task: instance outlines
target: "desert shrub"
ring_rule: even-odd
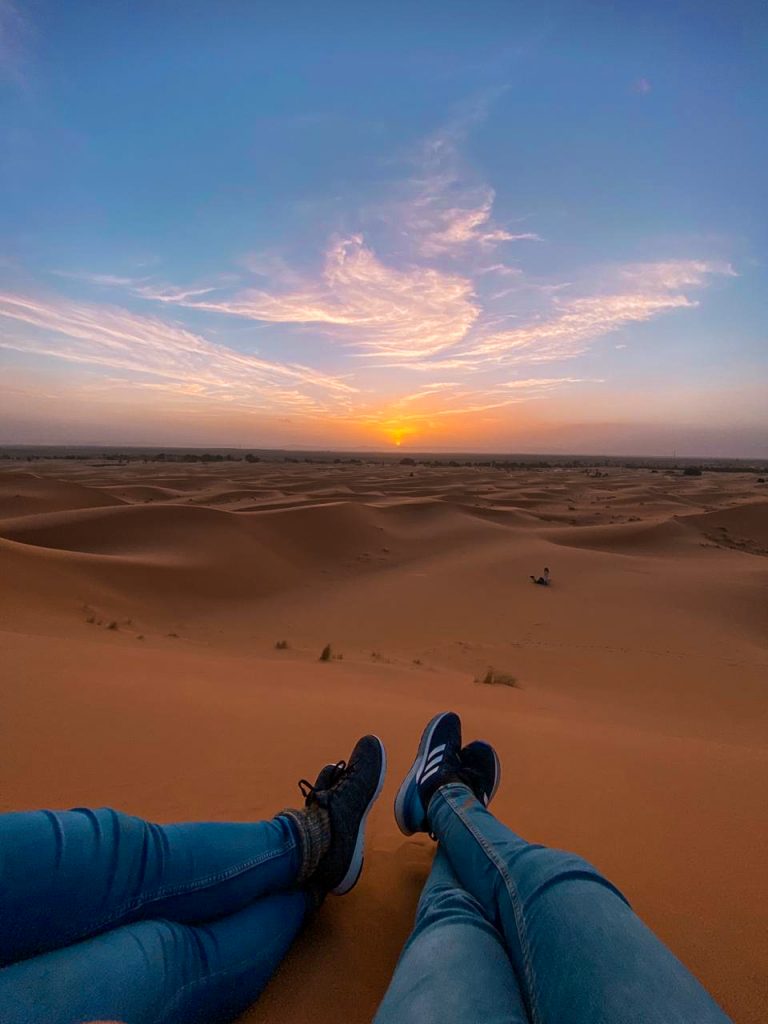
[[[287,640],[279,640],[275,642],[275,648],[279,650],[284,650],[288,649],[289,645]]]
[[[331,660],[333,656],[331,644],[329,642],[323,649],[320,655],[319,661],[327,662]]]
[[[491,667],[489,667],[484,675],[474,681],[487,685],[502,685],[510,687],[517,687],[518,683],[515,677],[507,673],[500,672]]]

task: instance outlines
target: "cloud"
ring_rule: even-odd
[[[449,415],[539,398],[555,389],[585,382],[577,376],[524,377],[505,381],[510,368],[530,367],[531,375],[542,364],[576,359],[607,335],[668,313],[696,307],[695,290],[705,287],[714,275],[734,275],[729,264],[698,259],[630,263],[588,270],[572,281],[530,280],[520,267],[509,266],[497,250],[504,243],[540,241],[536,232],[513,232],[493,219],[494,190],[474,176],[461,157],[460,148],[469,129],[483,115],[482,104],[427,139],[409,165],[412,174],[375,210],[380,222],[388,225],[376,249],[360,231],[332,237],[326,245],[319,271],[299,270],[274,251],[241,255],[234,273],[219,273],[207,280],[180,285],[100,273],[72,275],[98,286],[125,287],[135,297],[170,308],[237,317],[264,325],[287,325],[320,335],[336,344],[352,369],[350,376],[365,383],[380,369],[395,369],[421,375],[425,382],[416,388],[409,378],[394,406],[410,416]],[[25,349],[142,374],[144,388],[216,396],[224,401],[253,399],[277,405],[343,409],[357,415],[365,404],[348,379],[326,375],[299,364],[272,363],[214,344],[180,326],[118,310],[7,298],[5,315],[70,339],[68,345],[25,337]]]
[[[602,379],[587,380],[582,378],[533,378],[521,380],[514,380],[503,383],[501,387],[517,390],[550,390],[553,388],[568,384],[585,383],[605,383]]]
[[[56,276],[105,287],[127,287],[133,289],[139,288],[142,282],[150,279],[146,278],[136,278],[118,275],[59,270],[53,270],[52,273]]]
[[[426,267],[411,267],[400,270],[384,264],[364,242],[361,235],[334,240],[327,251],[322,274],[318,280],[308,280],[297,290],[273,291],[252,288],[239,291],[229,298],[210,298],[202,300],[166,289],[141,288],[140,294],[144,297],[197,309],[230,314],[273,323],[317,324],[360,351],[407,360],[423,358],[438,353],[462,340],[479,316],[472,283],[468,278]]]
[[[239,265],[259,280],[254,288],[221,284],[185,287],[142,283],[134,292],[145,299],[272,324],[312,326],[377,368],[408,368],[419,373],[475,372],[499,365],[537,364],[575,358],[587,352],[598,339],[636,323],[698,305],[690,290],[704,287],[712,275],[733,275],[727,264],[694,259],[633,263],[591,271],[591,286],[559,281],[529,281],[521,269],[501,261],[495,252],[503,242],[541,240],[536,232],[513,232],[493,220],[494,190],[475,178],[460,154],[469,129],[485,115],[481,102],[425,140],[410,163],[415,170],[374,212],[390,229],[389,262],[358,232],[330,240],[319,275],[300,274],[275,253],[249,254]],[[487,285],[498,277],[500,286]]]
[[[492,209],[495,197],[494,191],[488,185],[469,188],[459,186],[458,179],[450,184],[443,177],[420,182],[421,194],[404,207],[402,232],[416,239],[417,252],[423,257],[430,258],[445,256],[460,257],[473,247],[487,253],[502,242],[523,241],[541,241],[540,236],[531,232],[513,233],[505,228],[495,226],[492,220]]]
[[[362,421],[378,427],[390,435],[407,436],[419,429],[428,428],[444,418],[467,416],[501,410],[519,404],[542,399],[559,388],[586,383],[603,384],[604,380],[562,377],[558,378],[534,378],[514,380],[482,387],[468,388],[457,382],[442,382],[424,385],[419,391],[402,396],[376,413],[362,417]]]
[[[508,330],[479,335],[458,355],[469,362],[490,359],[505,363],[538,363],[573,358],[585,353],[597,339],[635,323],[641,323],[673,310],[695,307],[699,302],[690,298],[683,289],[703,286],[709,276],[716,274],[733,276],[734,272],[728,264],[702,261],[669,261],[656,263],[632,264],[617,269],[613,275],[622,288],[618,291],[564,300],[555,295],[552,312],[528,324]]]
[[[493,216],[495,189],[479,179],[462,156],[462,147],[471,128],[486,116],[488,100],[481,100],[424,141],[413,159],[415,173],[399,186],[400,196],[383,204],[381,218],[392,221],[399,234],[411,247],[413,254],[425,259],[485,257],[502,243],[541,240],[539,235],[531,231],[517,232],[495,222]]]
[[[218,345],[177,325],[131,313],[123,309],[79,304],[59,299],[45,301],[20,295],[0,294],[0,317],[22,324],[21,333],[0,336],[0,347],[135,374],[134,386],[207,397],[273,408],[301,404],[308,410],[321,411],[330,407],[346,408],[356,388],[342,379],[299,364],[272,362]]]

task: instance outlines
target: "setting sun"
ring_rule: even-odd
[[[404,439],[412,434],[414,430],[400,426],[399,426],[397,427],[389,428],[387,434],[391,442],[396,446],[401,446]]]

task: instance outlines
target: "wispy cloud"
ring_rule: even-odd
[[[82,281],[88,284],[106,287],[118,287],[134,289],[141,287],[143,281],[149,280],[149,278],[138,278],[114,274],[92,273],[81,271],[53,270],[51,273],[58,277],[73,280]]]
[[[133,374],[136,386],[190,395],[196,394],[219,400],[252,403],[273,409],[300,403],[308,410],[321,411],[329,407],[345,408],[357,389],[347,381],[300,364],[272,362],[218,345],[178,325],[131,313],[124,309],[72,303],[61,299],[41,300],[20,295],[0,294],[0,317],[22,325],[16,333],[2,333],[0,347]]]
[[[657,317],[697,306],[697,293],[716,275],[733,275],[729,264],[698,259],[662,260],[592,268],[567,281],[530,279],[521,267],[509,264],[505,244],[540,241],[536,232],[517,231],[493,218],[494,192],[465,166],[460,150],[468,129],[483,115],[480,106],[427,139],[410,164],[410,175],[383,200],[376,214],[389,225],[377,250],[361,231],[332,237],[326,242],[319,271],[310,272],[291,265],[277,252],[245,254],[231,270],[200,281],[172,285],[148,276],[61,273],[97,287],[124,288],[133,298],[172,310],[231,316],[279,329],[279,325],[302,328],[303,342],[314,333],[334,345],[350,373],[340,378],[295,362],[272,362],[214,343],[180,325],[117,308],[8,295],[0,298],[0,316],[25,325],[26,331],[0,341],[2,346],[131,373],[137,388],[189,397],[200,396],[224,402],[255,402],[267,408],[301,409],[357,418],[390,416],[412,423],[494,409],[542,398],[556,390],[585,384],[588,380],[558,368],[548,376],[534,376],[540,366],[578,359],[602,338]],[[377,390],[376,372],[397,369],[402,393],[387,400],[387,410],[372,413],[370,398]]]
[[[419,182],[420,194],[403,209],[403,231],[416,239],[418,255],[426,258],[445,257],[461,258],[472,246],[485,254],[503,242],[526,241],[541,241],[540,235],[530,232],[513,232],[493,224],[492,215],[495,192],[488,186],[460,187],[458,182],[437,177]]]
[[[391,196],[380,205],[380,218],[390,222],[412,256],[428,260],[484,260],[503,243],[541,241],[540,236],[533,231],[520,231],[495,220],[493,210],[495,199],[495,190],[480,178],[463,156],[463,146],[471,129],[486,117],[489,100],[487,96],[471,104],[459,115],[423,141],[411,160],[413,173],[398,185],[395,197]],[[497,270],[505,265],[497,261]]]
[[[365,419],[372,424],[377,424],[387,431],[405,436],[446,417],[459,417],[500,411],[511,406],[544,398],[556,389],[583,384],[603,384],[603,379],[561,378],[527,378],[472,388],[457,382],[444,382],[424,385],[418,391],[401,397]]]
[[[500,387],[516,390],[535,391],[543,391],[548,390],[568,384],[589,383],[604,383],[604,379],[591,379],[564,377],[558,378],[532,378],[520,380],[513,380],[502,383]]]
[[[734,275],[729,264],[700,261],[668,261],[666,262],[628,265],[613,272],[619,290],[564,300],[555,295],[551,312],[526,325],[479,335],[472,340],[458,356],[472,363],[489,359],[505,363],[541,363],[574,358],[586,352],[596,340],[630,325],[647,321],[663,313],[696,306],[698,302],[687,293],[687,289],[702,287],[710,275]]]
[[[384,264],[358,235],[335,240],[327,251],[322,276],[316,281],[307,280],[297,290],[271,291],[253,288],[239,291],[229,298],[196,298],[164,288],[155,290],[144,286],[139,292],[143,297],[209,311],[230,314],[273,323],[314,324],[334,332],[336,337],[360,350],[381,355],[415,359],[433,355],[450,347],[463,339],[480,314],[471,281],[461,275],[446,273],[427,267],[416,267],[400,270]]]
[[[620,329],[678,309],[693,308],[698,304],[689,291],[705,286],[711,275],[734,275],[729,264],[696,260],[665,261],[621,266],[604,271],[600,293],[563,298],[558,287],[541,289],[549,308],[524,324],[500,331],[497,324],[515,315],[510,312],[500,316],[483,308],[471,278],[422,266],[398,270],[385,264],[365,244],[361,236],[336,240],[327,253],[322,278],[293,291],[242,290],[227,298],[214,296],[215,288],[178,291],[142,286],[138,291],[143,297],[182,306],[243,317],[264,322],[306,325],[313,324],[378,365],[440,372],[477,368],[489,363],[539,363],[574,358],[586,352],[597,340]],[[506,296],[504,292],[488,296],[492,302]]]
[[[251,255],[240,264],[259,280],[251,287],[140,285],[134,291],[145,299],[274,324],[311,325],[376,366],[442,374],[458,370],[473,371],[496,364],[537,364],[579,357],[603,336],[669,312],[694,307],[698,300],[690,293],[705,286],[712,275],[734,273],[728,265],[701,260],[666,260],[594,270],[589,285],[558,281],[528,281],[521,268],[508,263],[499,247],[515,241],[540,241],[538,233],[515,230],[493,219],[494,191],[468,168],[461,152],[469,129],[484,117],[485,106],[481,101],[425,140],[410,162],[410,174],[377,206],[375,218],[387,228],[389,258],[374,249],[362,232],[335,238],[327,246],[319,275],[303,276],[276,254]],[[516,301],[523,290],[536,296],[538,311]],[[494,289],[485,282],[499,276],[505,285]]]

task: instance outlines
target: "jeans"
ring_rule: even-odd
[[[310,909],[311,899],[296,882],[301,863],[300,839],[292,822],[284,817],[257,823],[199,823],[159,826],[110,810],[78,809],[60,813],[44,811],[0,815],[0,1021],[4,1024],[60,1024],[111,1019],[130,1024],[212,1024],[230,1020],[256,999],[287,951]]]
[[[501,824],[463,785],[450,784],[437,791],[429,805],[430,828],[440,844],[419,904],[414,930],[405,947],[390,985],[374,1024],[623,1024],[728,1024],[728,1019],[695,978],[636,916],[620,892],[580,857],[526,842]]]
[[[0,1021],[4,1024],[66,1024],[112,1019],[131,1024],[213,1024],[230,1020],[257,998],[287,951],[313,904],[296,880],[300,865],[300,841],[289,818],[251,824],[201,823],[159,826],[111,810],[76,810],[62,813],[38,812],[0,815]],[[720,1024],[729,1020],[694,978],[634,914],[618,890],[580,857],[525,842],[496,820],[462,784],[440,788],[429,805],[430,827],[440,842],[413,929],[374,1024]]]

